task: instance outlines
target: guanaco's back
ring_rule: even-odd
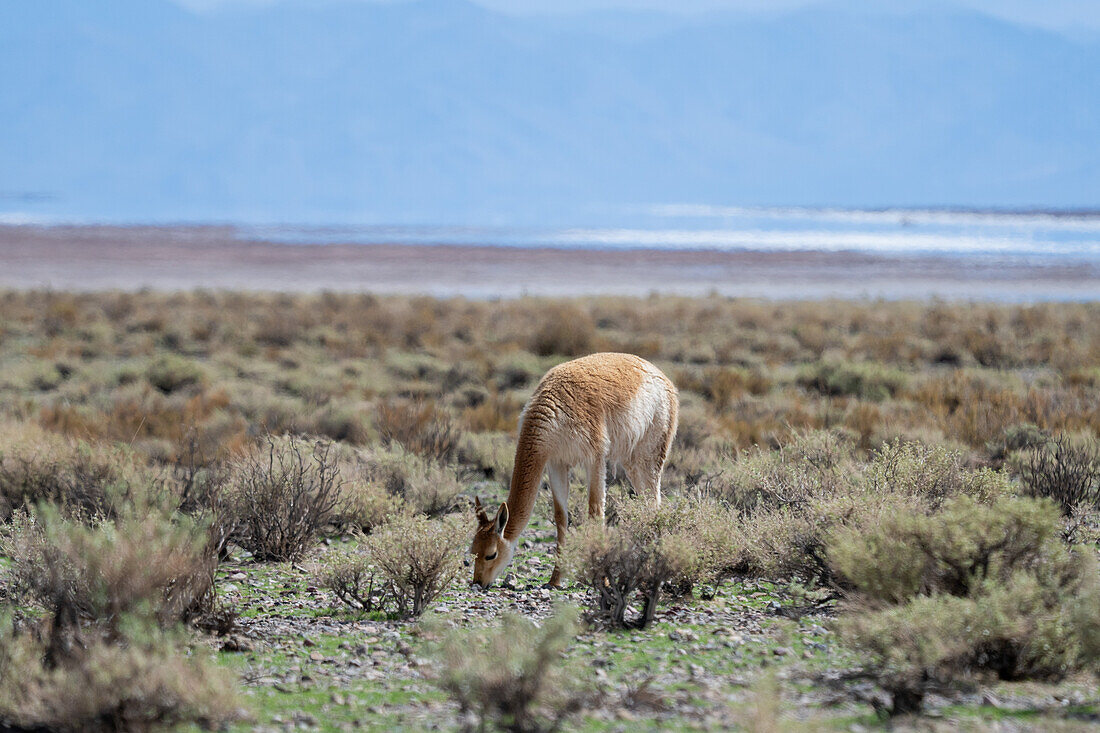
[[[648,361],[634,355],[617,353],[598,353],[558,365],[549,370],[540,382],[521,415],[520,444],[526,435],[532,450],[545,454],[548,461],[564,462],[571,466],[590,463],[600,458],[625,465],[637,451],[644,452],[643,458],[655,458],[658,453],[661,465],[676,428],[678,405],[676,389],[670,380]]]

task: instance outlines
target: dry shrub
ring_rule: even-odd
[[[952,437],[975,447],[983,446],[1001,436],[1007,428],[1026,419],[1024,399],[1017,391],[1004,383],[1004,379],[964,370],[955,370],[947,374],[927,379],[913,390],[913,398],[917,403],[928,407],[934,417],[945,426],[945,432]]]
[[[697,582],[716,582],[726,572],[740,564],[733,544],[732,517],[727,513],[715,513],[720,508],[713,502],[690,504],[685,500],[675,503],[667,501],[659,507],[646,500],[623,500],[617,504],[619,524],[610,528],[590,521],[573,532],[563,553],[565,564],[579,582],[595,591],[597,613],[612,624],[624,628],[643,628],[652,623],[663,592],[685,593]],[[629,618],[627,614],[631,604],[639,601],[642,607],[637,617]]]
[[[456,472],[452,466],[435,461],[405,450],[400,445],[361,451],[351,475],[354,482],[360,481],[372,487],[372,492],[378,500],[377,489],[382,488],[402,506],[414,512],[435,516],[444,514],[454,508],[462,485]]]
[[[596,592],[596,610],[600,616],[615,626],[626,628],[643,628],[652,623],[663,584],[674,577],[683,565],[690,563],[690,555],[683,537],[671,538],[667,542],[639,545],[624,529],[603,527],[595,523],[589,523],[573,532],[564,554],[567,563],[578,582]],[[638,618],[626,618],[627,610],[640,597],[642,608]]]
[[[307,327],[293,318],[284,308],[267,309],[257,324],[253,337],[257,343],[267,346],[276,348],[289,346],[305,335]]]
[[[596,339],[596,327],[590,314],[576,305],[560,302],[555,303],[551,302],[542,307],[538,315],[540,323],[528,340],[527,349],[539,356],[552,356],[557,355],[573,357],[581,356],[591,352]]]
[[[1021,479],[1028,492],[1035,496],[1049,498],[1057,502],[1064,515],[1071,516],[1078,512],[1100,510],[1100,448],[1094,440],[1074,440],[1067,436],[1061,435],[1032,446],[1020,467]]]
[[[97,444],[72,441],[47,432],[30,423],[12,423],[0,428],[0,521],[7,520],[15,510],[44,502],[56,504],[68,513],[91,515],[110,515],[132,495],[145,489],[156,480],[131,451],[121,448],[107,448]]]
[[[458,579],[463,567],[462,557],[466,536],[459,527],[457,518],[433,520],[420,516],[397,516],[363,541],[361,554],[340,561],[341,577],[348,577],[349,568],[356,568],[362,579],[373,575],[378,578],[388,609],[401,618],[418,617]]]
[[[200,384],[205,378],[203,369],[194,361],[172,353],[168,353],[159,357],[149,364],[145,372],[145,377],[149,384],[164,394],[170,394],[187,387]]]
[[[684,449],[696,449],[701,448],[711,440],[717,431],[716,423],[708,414],[704,405],[697,399],[681,390],[679,416],[677,432],[673,448]]]
[[[193,722],[208,727],[221,726],[241,716],[233,676],[197,655],[181,653],[178,624],[209,608],[218,554],[206,526],[143,501],[123,507],[116,517],[86,523],[67,516],[55,505],[43,504],[31,515],[20,513],[9,527],[4,552],[13,558],[11,575],[18,600],[32,599],[49,613],[37,623],[16,628],[5,608],[0,614],[0,726],[32,730],[141,730]]]
[[[45,642],[32,632],[16,630],[8,617],[0,620],[0,728],[7,730],[94,731],[122,731],[170,728],[190,723],[209,729],[220,728],[242,716],[234,675],[200,654],[183,655],[176,650],[177,641],[154,628],[131,629],[125,646],[94,635],[83,640],[82,646],[67,659],[52,662]]]
[[[234,540],[253,554],[256,559],[281,561],[297,559],[309,548],[320,531],[334,516],[340,496],[341,482],[338,465],[330,443],[294,437],[279,438],[268,436],[260,446],[233,466],[230,479],[228,505],[237,529]]]
[[[724,411],[730,408],[735,401],[739,400],[747,394],[762,395],[768,392],[772,385],[771,381],[761,370],[736,367],[712,367],[704,369],[690,367],[681,369],[675,375],[676,384],[681,391],[689,390],[703,396],[718,411]]]
[[[501,394],[493,392],[486,395],[484,399],[476,404],[463,409],[462,417],[467,429],[476,433],[485,432],[506,432],[515,430],[524,402],[514,394]]]
[[[1062,544],[1060,520],[1056,507],[1050,502],[1002,497],[986,504],[968,495],[946,500],[939,511],[929,514],[913,508],[883,515],[876,524],[838,530],[828,546],[829,560],[838,576],[855,590],[849,609],[854,612],[837,624],[844,639],[870,660],[864,671],[891,695],[890,714],[918,712],[926,692],[971,677],[989,673],[1001,679],[1058,679],[1080,668],[1095,668],[1100,658],[1094,636],[1100,627],[1100,577],[1091,553],[1073,553]]]
[[[660,507],[655,507],[648,501],[637,499],[615,501],[613,509],[619,524],[642,543],[660,542],[664,537],[682,537],[690,542],[691,554],[681,559],[679,571],[669,582],[667,589],[678,595],[689,594],[696,585],[716,586],[724,579],[742,567],[744,561],[736,515],[729,507],[706,493],[694,492],[687,495],[667,497]]]
[[[438,665],[432,680],[457,702],[462,714],[476,718],[476,726],[468,723],[467,730],[484,730],[487,724],[499,730],[517,733],[535,733],[558,730],[572,716],[595,702],[594,684],[584,669],[563,660],[563,655],[578,633],[576,609],[564,605],[539,627],[519,614],[505,613],[498,627],[478,630],[450,630],[430,650]]]
[[[797,576],[836,583],[825,549],[831,533],[844,527],[864,528],[893,513],[912,509],[930,514],[950,497],[966,495],[987,503],[1012,491],[1007,475],[987,469],[965,469],[960,453],[942,447],[896,441],[883,445],[866,465],[856,463],[833,444],[827,434],[810,434],[789,450],[754,456],[748,459],[745,476],[752,479],[737,492],[743,496],[746,486],[755,492],[755,504],[741,500],[741,506],[750,506],[740,527],[746,549],[746,570],[769,577]],[[825,441],[816,447],[814,441]]]
[[[468,433],[463,436],[458,455],[459,463],[482,474],[488,479],[492,479],[505,486],[509,486],[514,464],[515,440],[511,435],[501,433]]]
[[[227,516],[225,490],[229,480],[229,467],[226,457],[227,446],[218,442],[218,438],[227,437],[221,430],[202,430],[192,429],[187,431],[173,448],[170,458],[171,477],[175,504],[179,510],[186,513],[198,513],[210,511]]]
[[[841,363],[825,361],[803,367],[798,376],[798,384],[824,395],[835,396],[851,396],[872,401],[881,401],[897,395],[906,385],[907,377],[904,373],[875,364],[857,363]]]
[[[384,440],[390,444],[397,443],[416,454],[439,461],[447,461],[453,458],[457,449],[460,435],[449,416],[432,403],[392,400],[383,402],[378,407],[376,418],[377,427]]]
[[[318,582],[332,592],[345,606],[357,612],[366,613],[385,610],[391,600],[386,594],[386,587],[380,580],[377,572],[364,556],[352,554],[346,554],[327,561],[318,575]]]
[[[208,609],[212,599],[218,547],[212,541],[207,527],[183,515],[172,515],[147,504],[127,508],[116,518],[86,524],[66,518],[55,507],[44,504],[32,515],[20,515],[12,526],[7,550],[13,559],[12,577],[17,588],[57,618],[70,621],[76,616],[95,621],[117,635],[119,622],[131,615],[147,616],[166,626],[189,620]]]
[[[405,506],[401,497],[390,493],[383,484],[352,475],[349,479],[344,481],[340,490],[340,497],[333,515],[334,523],[344,529],[355,529],[365,532],[369,532],[403,510]]]

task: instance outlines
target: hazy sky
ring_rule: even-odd
[[[668,0],[471,0],[483,6],[512,13],[567,13],[622,8],[665,11],[675,13],[695,13],[716,10],[772,11],[823,3],[830,0],[676,0],[672,3]],[[1087,31],[1100,31],[1100,0],[932,0],[938,4],[972,8],[1019,23],[1072,32]],[[268,4],[282,0],[174,0],[192,9],[203,10],[229,4]],[[913,0],[864,0],[867,7],[903,9],[919,4]],[[402,0],[361,0],[389,2]]]

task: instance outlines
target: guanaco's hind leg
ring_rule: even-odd
[[[605,513],[606,473],[606,458],[601,455],[590,464],[588,471],[589,493],[589,518],[597,519],[603,524]]]
[[[636,458],[628,464],[623,466],[630,481],[636,492],[653,499],[659,507],[661,500],[661,478],[673,436],[671,428],[664,433],[654,452]]]
[[[561,554],[568,527],[568,518],[569,466],[554,464],[548,467],[549,482],[553,501],[554,513],[554,518],[557,534],[557,555],[549,584],[552,587],[560,587],[562,583],[561,574]]]
[[[628,465],[624,465],[624,469],[631,484],[638,495],[643,497],[656,499],[656,503],[660,505],[660,484],[659,473],[655,474],[650,461],[642,461]]]

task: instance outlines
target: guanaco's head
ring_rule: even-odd
[[[506,502],[501,504],[495,516],[491,519],[485,512],[479,499],[475,497],[475,509],[478,525],[469,551],[473,556],[473,584],[486,588],[494,582],[508,565],[513,557],[514,546],[503,537],[503,531],[508,522],[509,512]]]

